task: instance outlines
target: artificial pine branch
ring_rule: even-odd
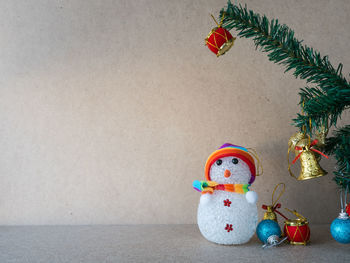
[[[347,109],[350,104],[350,89],[344,88],[343,89],[329,88],[326,92],[320,91],[322,90],[316,88],[306,87],[299,92],[300,98],[300,104],[304,103],[303,110],[307,115],[298,115],[297,118],[293,120],[296,126],[300,128],[304,126],[308,126],[309,120],[310,118],[312,121],[313,127],[318,127],[325,124],[329,120],[330,126],[336,125],[338,120],[341,116],[342,112]],[[310,130],[307,132],[312,133]]]
[[[350,131],[350,125],[346,125],[346,126],[334,132],[334,137],[327,138],[327,142],[326,144],[325,151],[329,154],[333,154],[337,161],[338,170],[335,174],[334,180],[335,180],[337,184],[345,188],[348,185],[350,188],[350,135],[349,137]]]
[[[269,60],[286,67],[285,71],[294,70],[293,74],[298,78],[304,79],[317,87],[308,87],[301,89],[300,93],[303,114],[298,114],[296,119],[293,120],[295,125],[300,128],[305,127],[307,132],[312,134],[313,129],[317,129],[329,122],[330,126],[335,125],[343,112],[350,104],[350,83],[342,76],[342,64],[338,65],[336,70],[329,61],[328,56],[322,56],[312,48],[301,44],[303,42],[296,39],[294,35],[294,31],[285,25],[280,25],[277,19],[268,20],[266,16],[262,16],[245,7],[234,5],[229,1],[226,10],[221,10],[220,14],[220,18],[224,17],[222,26],[229,30],[235,28],[238,32],[238,37],[252,38],[257,48],[264,52],[268,53]],[[335,132],[335,136],[331,138],[327,141],[327,147],[328,151],[335,155],[338,165],[338,170],[335,174],[335,180],[340,186],[350,185],[349,175],[350,167],[350,144],[349,140],[350,136],[350,130],[348,126]]]
[[[336,87],[345,87],[350,90],[350,85],[342,75],[342,65],[340,64],[336,70],[329,61],[327,56],[322,57],[320,53],[307,46],[302,45],[301,42],[294,37],[294,31],[284,25],[279,24],[277,19],[268,20],[266,16],[262,16],[244,7],[233,5],[229,0],[227,9],[220,12],[220,18],[225,13],[223,25],[228,30],[234,28],[239,31],[238,36],[241,37],[252,38],[257,48],[259,47],[264,52],[268,52],[269,59],[274,62],[286,66],[286,72],[294,68],[294,75],[302,79],[306,79],[307,82],[314,83],[323,90]]]

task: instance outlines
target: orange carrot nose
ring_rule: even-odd
[[[225,170],[224,175],[226,178],[230,177],[231,176],[231,172],[229,170]]]

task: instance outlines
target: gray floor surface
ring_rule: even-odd
[[[285,244],[279,247],[270,249],[262,249],[260,241],[255,237],[247,244],[236,246],[224,246],[211,243],[205,240],[201,235],[196,225],[119,225],[107,226],[0,226],[0,263],[15,262],[45,262],[49,263],[68,262],[199,262],[326,262],[350,262],[350,244],[346,245],[335,242],[330,235],[328,225],[320,225],[311,227],[311,243],[306,246],[296,246]]]

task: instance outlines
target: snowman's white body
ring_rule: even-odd
[[[244,194],[219,190],[215,190],[213,194],[202,194],[198,209],[197,222],[200,230],[203,236],[210,241],[220,244],[230,245],[237,244],[242,244],[248,242],[254,234],[257,224],[258,218],[257,205],[256,207],[257,196],[255,192],[250,191]],[[251,176],[248,165],[238,158],[238,163],[233,165],[232,161],[233,157],[225,157],[220,159],[222,163],[219,167],[215,162],[210,169],[210,179],[221,184],[247,184]],[[226,170],[229,170],[231,175],[228,178],[224,176]]]

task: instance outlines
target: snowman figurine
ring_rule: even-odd
[[[254,234],[257,225],[258,215],[256,203],[257,201],[257,194],[249,189],[250,185],[254,182],[256,174],[256,169],[254,160],[252,156],[246,148],[226,143],[210,155],[205,166],[205,177],[207,181],[194,181],[193,187],[202,193],[198,208],[197,221],[199,229],[203,236],[208,240],[215,243],[227,245],[243,244],[249,241]]]

